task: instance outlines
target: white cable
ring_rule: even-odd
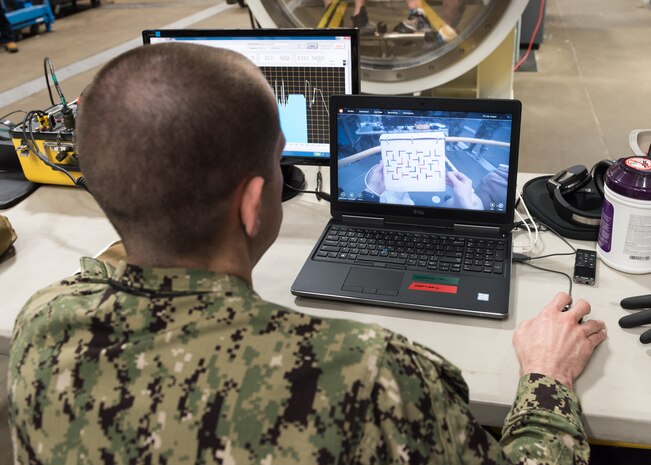
[[[537,223],[533,218],[528,209],[520,192],[518,195],[521,203],[529,219],[534,227],[535,233],[535,235],[532,248],[537,244],[539,236],[539,229]]]
[[[531,230],[530,226],[528,224],[523,218],[517,209],[514,211],[520,220],[522,224],[523,223],[527,230],[529,237],[530,244],[528,248],[524,249],[523,252],[528,252],[532,250],[534,246],[533,236]]]

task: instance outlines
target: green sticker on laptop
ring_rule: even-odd
[[[453,285],[455,286],[459,284],[460,279],[455,277],[443,276],[437,276],[422,274],[412,274],[412,282],[424,282],[434,284]]]

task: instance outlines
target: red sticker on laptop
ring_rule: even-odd
[[[420,291],[456,294],[457,292],[458,286],[460,279],[444,276],[437,276],[421,274],[412,274],[412,281],[408,288],[409,290]]]

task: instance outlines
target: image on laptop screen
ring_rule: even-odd
[[[259,67],[271,85],[278,104],[281,126],[287,141],[283,154],[287,161],[303,164],[329,164],[329,96],[335,94],[350,94],[359,92],[357,31],[343,29],[339,30],[328,29],[316,30],[282,29],[269,30],[261,29],[246,30],[159,30],[143,32],[143,42],[154,44],[175,41],[184,41],[236,51],[246,56]]]
[[[337,115],[338,187],[338,201],[374,203],[466,210],[476,210],[500,213],[507,210],[507,185],[509,168],[512,115],[508,113],[492,113],[360,108],[340,108]]]

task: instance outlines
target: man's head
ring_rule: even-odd
[[[177,258],[202,257],[226,246],[232,235],[243,234],[256,261],[276,237],[282,214],[280,203],[281,181],[278,158],[285,142],[280,129],[276,102],[270,88],[261,72],[243,56],[227,50],[187,44],[163,44],[137,48],[114,59],[100,71],[81,99],[78,127],[78,145],[82,169],[90,189],[124,241],[129,258],[151,265],[179,265]]]

